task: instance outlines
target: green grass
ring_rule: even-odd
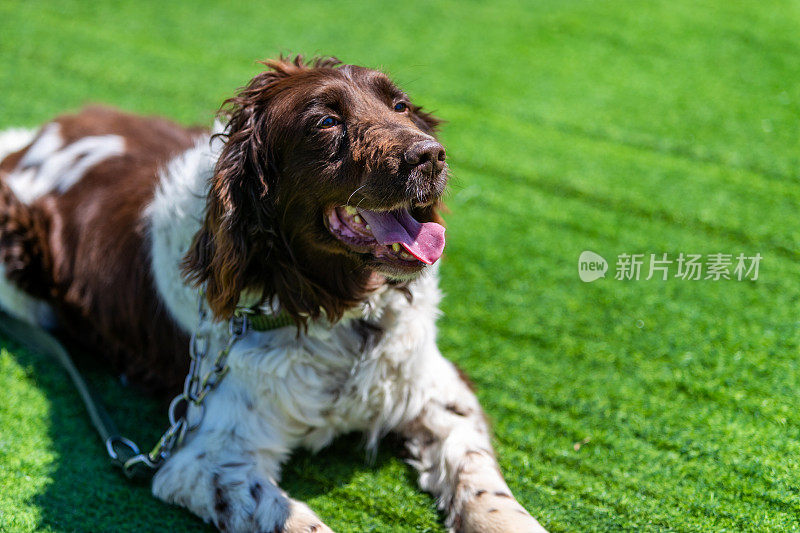
[[[0,4],[0,126],[33,125],[87,102],[108,102],[134,111],[167,115],[185,123],[208,124],[219,103],[258,70],[253,60],[288,51],[334,54],[346,61],[385,68],[415,99],[449,121],[443,133],[454,174],[449,206],[448,252],[442,268],[445,299],[440,342],[443,352],[470,373],[494,425],[501,465],[517,498],[552,531],[676,530],[681,531],[800,530],[800,394],[800,286],[798,282],[800,179],[800,4],[788,1],[590,1],[394,3],[379,7],[370,2],[186,2],[4,2]],[[205,526],[183,511],[152,500],[146,487],[130,485],[108,466],[77,397],[59,369],[37,355],[6,344],[0,364],[0,531],[95,531],[197,530]],[[349,436],[314,457],[301,452],[286,466],[284,487],[307,502],[337,531],[442,531],[432,500],[415,489],[414,475],[397,456],[398,444],[387,441],[373,465],[366,460],[357,436]],[[764,258],[757,282],[578,280],[577,257],[586,248],[613,260],[619,253],[761,253]],[[149,443],[164,425],[164,411],[102,372],[92,376],[109,404],[126,406],[114,414],[128,433]]]

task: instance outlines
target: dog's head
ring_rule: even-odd
[[[185,272],[196,283],[205,283],[208,302],[218,317],[230,316],[244,290],[260,294],[265,301],[277,295],[282,307],[299,321],[325,313],[334,320],[382,283],[398,284],[413,278],[442,255],[445,234],[437,210],[448,179],[444,149],[434,136],[439,121],[416,105],[381,72],[325,58],[306,63],[299,57],[265,62],[268,70],[258,75],[223,107],[228,118],[224,145],[212,179],[204,224],[185,259]]]

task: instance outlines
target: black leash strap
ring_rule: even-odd
[[[36,353],[43,353],[57,360],[69,376],[82,400],[93,424],[105,445],[107,453],[112,463],[122,469],[129,478],[150,477],[153,471],[146,469],[132,470],[124,467],[130,459],[140,455],[138,447],[128,439],[120,435],[115,425],[95,393],[89,387],[74,364],[66,349],[56,338],[44,330],[0,311],[0,334]]]

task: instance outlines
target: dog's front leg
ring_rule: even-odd
[[[155,496],[165,501],[183,506],[223,531],[239,532],[298,533],[323,533],[331,531],[307,505],[289,497],[277,484],[282,463],[287,455],[288,448],[279,431],[272,432],[249,412],[245,405],[237,405],[232,387],[223,387],[208,398],[206,414],[200,426],[155,474],[152,488]]]
[[[438,499],[440,508],[445,512],[450,530],[457,533],[542,532],[543,528],[515,499],[501,474],[491,445],[488,424],[475,395],[454,365],[440,356],[437,351],[435,357],[429,360],[434,368],[425,374],[434,377],[425,387],[424,395],[428,398],[420,414],[410,422],[399,428],[401,435],[407,439],[407,446],[412,456],[411,464],[420,471],[419,481],[422,488],[434,494]]]

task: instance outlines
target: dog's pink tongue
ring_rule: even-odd
[[[406,209],[388,212],[378,212],[358,209],[360,214],[370,226],[373,234],[380,244],[387,245],[398,243],[414,257],[427,264],[432,264],[441,257],[445,244],[444,234],[446,229],[439,224],[432,222],[421,223],[414,219]]]

